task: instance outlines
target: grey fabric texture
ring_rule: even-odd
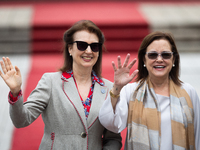
[[[105,79],[103,79],[105,86],[102,86],[97,83],[95,83],[93,95],[92,102],[89,115],[87,121],[86,119],[82,103],[75,84],[73,78],[70,78],[66,80],[61,79],[62,72],[57,72],[55,73],[45,73],[39,82],[37,86],[32,92],[25,103],[23,103],[23,97],[20,98],[14,105],[10,105],[10,115],[12,120],[14,124],[17,128],[25,127],[31,124],[41,113],[45,125],[44,134],[40,146],[40,150],[52,149],[61,150],[101,150],[102,148],[106,150],[116,150],[121,148],[121,138],[120,134],[116,134],[106,130],[100,123],[98,117],[99,111],[110,90],[112,86],[112,82]],[[85,138],[81,136],[82,133],[87,133]],[[102,136],[104,137],[102,141]]]

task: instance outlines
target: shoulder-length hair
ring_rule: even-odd
[[[101,47],[104,47],[104,43],[105,39],[103,34],[102,32],[92,21],[88,20],[82,20],[77,22],[74,25],[64,33],[63,39],[65,44],[64,45],[64,49],[63,53],[64,59],[64,64],[62,68],[60,68],[60,71],[64,72],[70,70],[72,70],[72,66],[73,62],[72,58],[69,53],[68,49],[69,45],[73,43],[74,41],[74,34],[78,31],[80,31],[85,30],[90,32],[96,34],[98,38],[100,43],[102,43],[103,46]],[[95,65],[94,64],[93,69],[98,77],[101,77],[102,69],[102,48],[99,52],[99,56],[97,61]]]
[[[137,77],[136,80],[136,81],[143,80],[147,79],[148,75],[148,71],[147,70],[145,66],[144,68],[144,62],[147,49],[147,48],[153,41],[162,39],[166,40],[170,43],[171,47],[171,51],[173,52],[174,65],[176,66],[172,67],[172,68],[169,74],[169,75],[175,84],[180,86],[182,82],[179,78],[179,74],[180,58],[175,42],[173,37],[171,33],[165,32],[156,31],[147,35],[143,40],[139,49],[138,54],[138,68],[139,72]]]

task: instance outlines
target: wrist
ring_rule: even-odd
[[[13,95],[10,90],[9,95],[9,99],[8,100],[11,105],[12,105],[19,100],[19,99],[22,95],[22,92],[21,89],[17,96],[13,96]]]
[[[17,97],[19,94],[21,90],[21,89],[17,90],[11,90],[11,92],[13,96],[13,97]]]
[[[112,93],[115,95],[119,95],[122,88],[122,87],[115,84],[114,84],[112,89]]]
[[[110,91],[111,92],[109,92],[111,97],[113,98],[117,98],[121,95],[119,94],[117,94],[117,95],[112,92],[112,88]]]

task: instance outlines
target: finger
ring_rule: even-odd
[[[138,74],[139,70],[135,70],[131,75],[132,80],[137,74]]]
[[[137,60],[135,57],[135,59],[131,61],[132,62],[128,65],[128,69],[131,69],[136,62]]]
[[[128,53],[124,62],[123,67],[123,68],[127,66],[128,62],[129,62],[130,54]]]
[[[20,69],[16,66],[15,65],[16,74],[20,76],[21,76],[21,74]]]
[[[117,69],[115,65],[114,61],[112,61],[112,65],[115,73],[116,70],[117,72]]]
[[[2,77],[3,74],[2,73],[0,69],[0,76]]]
[[[121,62],[121,58],[122,57],[118,56],[118,67],[119,69],[122,68]]]
[[[6,60],[7,59],[8,64],[10,68],[10,69],[14,69],[14,68],[9,58],[7,56]]]
[[[4,75],[0,70],[0,75],[4,81]]]
[[[0,61],[0,63],[3,71],[3,67],[4,65],[2,61]],[[4,80],[3,74],[0,69],[0,75]]]
[[[10,65],[9,67],[7,59],[8,57],[7,58],[3,57],[4,62],[6,71],[9,71],[10,69]]]
[[[3,61],[1,61],[0,62],[2,69],[2,70],[4,73],[5,75],[7,72],[7,70],[6,70],[4,62],[2,62],[5,60],[4,56],[3,59],[2,57]]]

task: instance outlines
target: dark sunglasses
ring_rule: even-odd
[[[160,53],[154,52],[148,52],[146,53],[149,59],[158,59],[156,58],[160,55],[163,59],[170,59],[172,57],[173,53],[174,52],[168,52],[164,51]]]
[[[72,43],[76,43],[77,45],[78,50],[83,51],[85,51],[87,49],[88,45],[89,45],[91,49],[93,52],[97,52],[101,50],[102,48],[102,43],[93,43],[89,44],[87,42],[81,41],[75,41]]]

